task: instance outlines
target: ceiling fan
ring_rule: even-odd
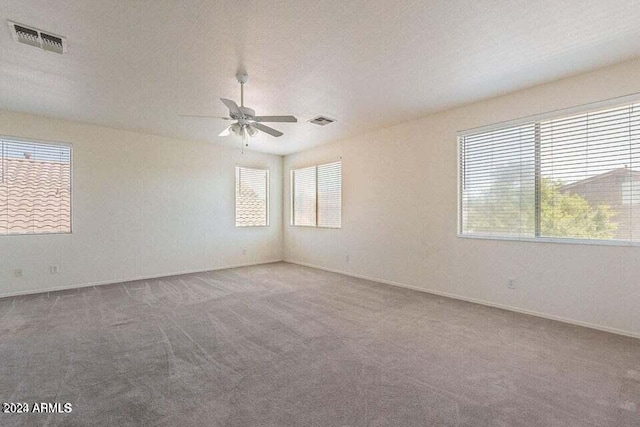
[[[298,120],[293,116],[256,116],[255,110],[244,106],[244,85],[248,80],[248,75],[245,73],[239,73],[235,76],[240,84],[240,106],[235,102],[229,99],[220,98],[229,111],[229,117],[225,117],[201,115],[181,115],[181,117],[189,117],[216,118],[226,120],[234,120],[235,122],[222,131],[218,136],[228,136],[233,134],[243,137],[243,146],[247,136],[251,137],[255,135],[260,131],[275,137],[279,137],[284,134],[277,130],[263,124],[263,123],[284,122],[294,123]]]

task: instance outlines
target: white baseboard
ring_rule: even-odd
[[[285,259],[284,262],[308,267],[340,274],[348,276],[372,281],[398,287],[410,289],[422,292],[454,299],[483,305],[552,320],[597,330],[616,334],[634,338],[640,338],[640,333],[595,324],[554,315],[488,301],[440,291],[397,282],[348,272],[312,264]]]
[[[234,268],[274,263],[283,261],[283,259],[276,259],[274,260],[269,260],[256,262],[228,265],[203,269],[187,270],[162,274],[105,280],[78,284],[61,286],[42,289],[20,291],[5,293],[0,293],[0,298],[19,296],[59,291],[112,284],[128,282],[140,280],[149,280],[164,277],[168,277],[185,274],[200,273],[210,271],[215,271]]]

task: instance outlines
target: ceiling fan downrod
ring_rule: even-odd
[[[239,72],[236,76],[237,79],[241,86],[241,107],[244,107],[244,85],[248,80],[249,77],[248,74]]]

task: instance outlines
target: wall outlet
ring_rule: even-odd
[[[350,257],[351,256],[347,255],[345,257],[345,262],[349,263],[350,259]]]
[[[247,254],[247,250],[246,249],[242,249],[242,254],[245,255]]]
[[[14,276],[17,277],[21,277],[23,276],[23,272],[22,269],[15,269],[14,272]]]
[[[58,272],[58,266],[56,265],[51,265],[50,268],[50,274],[57,274]]]
[[[508,281],[507,287],[510,289],[516,289],[516,280],[512,278],[511,277]]]

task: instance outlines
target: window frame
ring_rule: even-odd
[[[342,158],[340,157],[339,159],[332,161],[310,164],[290,168],[289,174],[290,186],[289,184],[290,202],[290,211],[289,213],[290,217],[289,226],[292,227],[316,229],[338,230],[342,228],[342,210],[344,197],[343,193],[342,178]],[[340,183],[340,227],[320,226],[318,224],[318,167],[336,163],[340,163],[341,176]],[[299,225],[295,224],[295,205],[294,201],[295,195],[295,188],[294,171],[302,169],[311,168],[311,167],[315,168],[316,203],[315,204],[316,208],[315,225]]]
[[[237,174],[234,174],[235,179],[234,180],[234,226],[239,229],[252,228],[263,228],[270,227],[270,210],[271,206],[270,201],[271,194],[270,185],[271,176],[269,167],[250,165],[236,164],[234,168],[234,172],[237,172],[238,168],[251,169],[263,171],[266,171],[266,208],[265,206],[266,214],[266,225],[237,225],[237,216],[238,212],[237,207]]]
[[[640,194],[640,180],[632,180],[630,181],[626,180],[622,182],[621,191],[621,195],[622,205],[629,206],[640,204],[640,200],[634,202],[634,193]],[[625,198],[626,193],[628,193],[629,198]],[[637,185],[635,187],[634,183]],[[626,187],[629,186],[629,188]]]
[[[46,140],[1,134],[0,135],[0,140],[6,140],[15,142],[28,144],[30,143],[68,147],[69,151],[70,166],[69,171],[69,200],[70,204],[69,215],[69,231],[44,232],[22,233],[8,233],[4,234],[0,233],[0,238],[12,236],[58,236],[73,235],[74,223],[74,144],[67,142]]]
[[[462,146],[463,138],[468,135],[497,130],[509,127],[528,124],[536,124],[537,129],[540,122],[549,120],[558,119],[566,116],[583,114],[611,108],[622,107],[626,105],[640,102],[640,93],[632,94],[591,103],[583,104],[539,114],[458,131],[456,137],[457,173],[457,237],[466,239],[500,241],[524,242],[603,246],[640,247],[640,241],[608,239],[596,239],[549,237],[540,236],[530,237],[467,234],[463,233],[463,202],[462,179]],[[535,198],[539,199],[540,195],[538,183],[540,171],[536,170],[536,183]],[[536,211],[534,215],[538,216],[540,212]],[[541,144],[538,139],[535,144]],[[540,221],[536,221],[537,228]],[[535,229],[537,235],[539,230]]]

